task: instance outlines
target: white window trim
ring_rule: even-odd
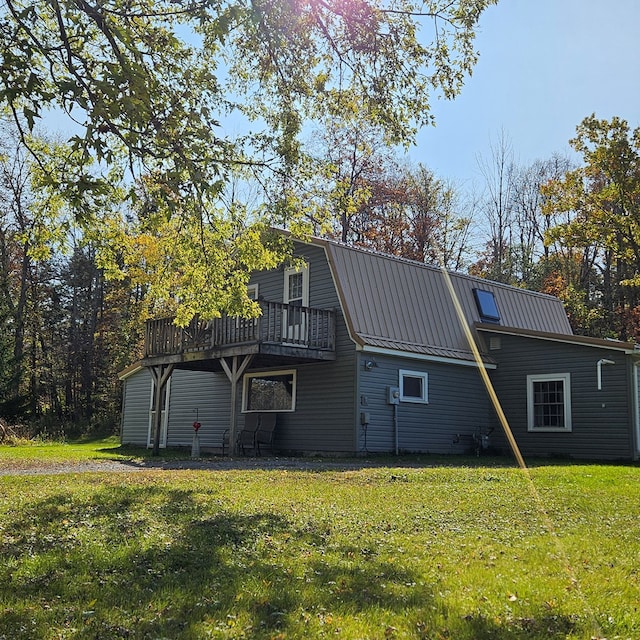
[[[296,408],[297,390],[297,372],[294,368],[289,370],[273,370],[248,373],[243,376],[242,409],[242,413],[290,413],[295,412]],[[247,405],[248,401],[248,392],[249,380],[253,378],[258,378],[272,376],[289,375],[292,373],[293,381],[291,404],[291,409],[277,409],[273,410],[255,409],[248,409]]]
[[[399,370],[399,379],[400,401],[404,402],[424,404],[428,404],[428,375],[426,372],[422,372],[409,370]],[[404,396],[403,391],[403,376],[408,376],[422,379],[422,385],[423,395],[421,399],[413,396]]]
[[[247,295],[250,300],[258,301],[259,290],[259,286],[256,282],[256,284],[251,284],[247,285]]]
[[[285,304],[290,304],[289,289],[289,276],[298,273],[302,273],[302,307],[309,307],[309,266],[306,264],[300,268],[294,267],[289,267],[284,270],[284,293],[283,300]]]
[[[571,403],[571,394],[570,373],[560,373],[558,374],[536,374],[527,376],[527,427],[529,432],[572,432]],[[534,425],[534,382],[557,381],[563,381],[564,397],[564,409],[565,427],[542,427]]]

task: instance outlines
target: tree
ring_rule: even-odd
[[[489,230],[489,238],[483,257],[472,269],[475,273],[499,282],[514,283],[512,254],[513,244],[512,234],[513,230],[513,191],[516,166],[514,161],[512,144],[504,132],[501,133],[496,144],[491,144],[491,156],[489,160],[479,159],[479,165],[485,181],[485,194],[483,205],[484,216]]]
[[[468,247],[467,242],[470,219],[460,216],[456,211],[461,207],[459,194],[454,187],[438,178],[425,165],[389,165],[386,172],[381,172],[378,181],[370,185],[371,198],[363,203],[362,208],[366,213],[367,224],[362,243],[381,251],[418,261],[453,269],[462,269]]]
[[[230,263],[210,258],[221,249],[239,251],[244,242],[236,236],[256,232],[252,224],[258,214],[262,223],[288,224],[298,202],[279,186],[295,172],[303,156],[299,132],[310,119],[333,116],[351,108],[384,132],[386,142],[409,144],[417,128],[431,121],[429,106],[434,91],[452,99],[477,60],[472,41],[481,12],[496,0],[421,1],[387,0],[306,0],[295,4],[285,0],[198,0],[185,4],[169,0],[108,0],[98,3],[82,0],[5,0],[0,15],[0,103],[7,107],[36,159],[41,157],[26,135],[51,107],[78,125],[70,140],[74,162],[63,172],[45,173],[49,184],[72,206],[77,220],[90,227],[101,210],[101,197],[115,170],[128,179],[129,197],[156,214],[147,219],[172,228],[157,231],[157,238],[170,239],[196,231],[201,250],[192,279],[170,277],[172,284],[187,288],[179,295],[190,302],[179,311],[183,320],[196,311],[215,316],[227,302],[240,298],[244,277],[231,277],[233,294],[199,306],[193,289],[206,276],[209,281],[229,277]],[[232,167],[245,164],[276,176],[282,197],[271,211],[250,212],[240,221],[218,205]],[[235,114],[255,124],[241,140],[224,136],[223,119]],[[235,269],[258,263],[248,255],[235,260]],[[266,251],[270,260],[277,251]],[[182,222],[166,222],[174,216]]]
[[[640,337],[640,327],[637,323],[637,311],[640,304],[640,127],[632,131],[625,120],[615,117],[609,121],[598,119],[593,115],[582,121],[571,144],[583,157],[584,165],[565,173],[562,178],[551,180],[544,188],[545,212],[550,215],[564,215],[568,219],[548,230],[548,242],[557,242],[577,253],[583,264],[582,272],[586,277],[595,268],[599,273],[597,289],[592,282],[583,282],[586,300],[592,304],[600,305],[606,312],[600,332],[605,334],[612,331],[623,338]]]
[[[30,252],[33,224],[32,212],[34,200],[30,187],[30,177],[29,164],[23,150],[15,147],[16,141],[9,133],[4,132],[0,154],[0,307],[2,325],[3,345],[1,360],[2,374],[2,405],[5,415],[17,415],[22,411],[26,396],[24,385],[26,369],[24,365],[31,295],[34,284],[34,267]]]
[[[414,247],[414,259],[439,265],[446,269],[461,270],[465,264],[469,248],[468,243],[471,217],[460,215],[460,211],[466,208],[462,203],[459,192],[453,184],[445,182],[438,178],[426,166],[419,165],[408,172],[409,214],[411,222],[411,235]]]
[[[455,188],[439,179],[427,168],[422,165],[413,166],[399,161],[380,140],[375,130],[354,126],[346,130],[334,125],[322,137],[321,154],[316,160],[315,206],[311,215],[317,232],[337,238],[346,243],[373,248],[379,251],[454,269],[461,268],[465,259],[470,219],[459,216],[456,211],[460,206],[460,198]]]
[[[72,154],[69,148],[34,139],[32,145],[40,150],[40,163],[36,164],[9,128],[0,139],[0,415],[16,420],[29,420],[34,428],[48,429],[51,424],[63,425],[65,421],[87,424],[105,418],[112,419],[119,406],[115,373],[135,357],[142,308],[139,290],[129,279],[105,281],[90,234],[81,231],[74,222],[63,199],[41,187],[43,173],[66,165]],[[119,192],[113,189],[111,195],[116,201]]]
[[[367,217],[367,205],[374,196],[370,189],[381,182],[380,176],[397,163],[394,155],[385,144],[377,128],[366,125],[354,114],[325,122],[323,128],[316,132],[313,138],[316,149],[310,165],[309,177],[300,190],[300,200],[313,204],[306,207],[315,233],[328,235],[345,243],[356,244],[362,242],[369,224]]]

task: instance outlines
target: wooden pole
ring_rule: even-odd
[[[224,358],[220,358],[221,365],[227,376],[231,384],[231,398],[229,436],[229,449],[231,456],[237,453],[236,441],[237,421],[237,394],[238,382],[246,370],[253,358],[252,354],[245,355],[240,363],[238,356],[233,356],[230,363]]]
[[[152,456],[159,456],[160,439],[162,419],[162,403],[163,395],[166,391],[166,385],[173,371],[175,365],[171,364],[159,365],[150,367],[150,371],[154,382],[154,402],[155,412],[153,415],[153,443]]]

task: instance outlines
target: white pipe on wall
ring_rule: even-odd
[[[597,389],[600,390],[602,389],[602,375],[601,371],[602,365],[614,365],[615,363],[614,361],[607,359],[601,359],[597,361]]]

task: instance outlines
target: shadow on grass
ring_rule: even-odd
[[[236,513],[213,494],[152,484],[150,477],[141,484],[90,485],[80,493],[61,489],[49,497],[17,503],[0,527],[0,638],[158,638],[249,637],[257,639],[279,637],[319,637],[330,632],[335,637],[394,637],[393,620],[409,620],[415,638],[447,637],[474,638],[563,638],[572,627],[569,620],[499,621],[481,617],[463,617],[447,611],[435,583],[411,567],[377,555],[375,548],[363,548],[335,540],[325,521],[309,521],[302,527],[286,515],[263,511]],[[372,631],[341,634],[334,620],[349,618],[390,622]],[[452,631],[442,628],[449,619]]]

